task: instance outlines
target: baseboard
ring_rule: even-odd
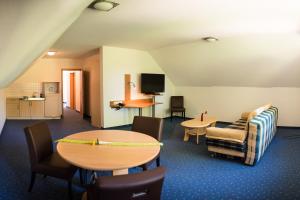
[[[104,128],[102,127],[100,128],[105,130],[108,129],[121,128],[126,128],[131,126],[133,124],[126,124],[124,125],[116,126]]]
[[[61,119],[61,117],[59,116],[57,117],[28,117],[30,118],[26,117],[8,117],[5,119],[10,120],[44,120],[57,119]]]
[[[277,126],[277,128],[281,128],[292,129],[300,129],[300,127],[284,126]]]
[[[83,115],[84,118],[91,118],[91,116],[85,113]]]
[[[179,118],[184,119],[184,117],[180,116],[173,116],[173,118]],[[167,116],[169,117],[163,117],[163,119],[171,119],[171,116]],[[189,120],[194,118],[185,117],[186,120]]]
[[[6,119],[4,119],[3,122],[1,120],[0,129],[0,136],[2,133],[2,131],[6,122]]]

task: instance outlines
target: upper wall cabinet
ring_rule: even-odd
[[[45,95],[50,94],[58,94],[59,92],[59,82],[43,82],[43,92]]]

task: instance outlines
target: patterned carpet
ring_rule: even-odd
[[[230,160],[222,158],[212,158],[207,150],[202,137],[199,145],[196,144],[194,138],[191,138],[189,142],[183,142],[183,130],[180,126],[181,119],[176,118],[171,122],[169,118],[165,120],[164,134],[163,137],[164,146],[161,153],[161,164],[167,168],[167,172],[163,189],[162,199],[167,200],[185,199],[189,200],[198,199],[290,199],[300,199],[300,129],[284,128],[279,128],[276,135],[261,161],[256,166],[252,167],[244,165],[237,160]],[[6,200],[41,199],[45,200],[49,199],[68,199],[67,190],[67,186],[65,182],[54,178],[38,176],[32,192],[28,194],[27,190],[30,174],[28,153],[23,130],[25,126],[33,123],[36,121],[14,120],[8,120],[0,137],[0,200]],[[53,139],[57,139],[69,134],[80,131],[93,129],[88,122],[83,120],[74,112],[68,111],[65,118],[61,120],[49,120],[47,121],[53,134]],[[80,199],[84,189],[79,186],[79,178],[77,173],[74,179],[74,186],[73,191],[75,199]],[[141,170],[136,168],[130,170],[131,174]],[[129,125],[118,129],[130,129]],[[217,126],[223,126],[220,122]],[[107,175],[108,173],[99,173]]]

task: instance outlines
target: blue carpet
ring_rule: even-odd
[[[165,120],[165,124],[163,136],[164,147],[161,152],[161,164],[167,168],[167,172],[163,188],[162,199],[167,200],[186,199],[190,200],[199,199],[300,199],[300,129],[283,128],[279,128],[276,135],[261,161],[254,167],[244,165],[239,160],[230,160],[223,158],[211,158],[204,143],[204,138],[201,138],[200,144],[197,145],[192,137],[189,142],[183,142],[183,130],[180,126],[181,118],[175,118],[172,123],[169,118]],[[29,164],[28,152],[23,131],[23,127],[36,122],[32,120],[7,120],[0,138],[0,199],[7,200],[40,199],[68,199],[66,182],[50,177],[45,178],[38,176],[32,192],[28,194],[27,189],[29,182],[30,169]],[[57,139],[69,134],[85,130],[91,130],[96,128],[91,127],[88,122],[83,120],[74,112],[68,111],[65,118],[61,120],[47,120],[53,135],[53,139]],[[74,195],[75,199],[80,199],[84,190],[79,185],[79,178],[77,173],[74,179]],[[138,167],[130,170],[131,173],[139,171]],[[117,129],[130,129],[129,125]],[[216,126],[223,126],[221,123]]]

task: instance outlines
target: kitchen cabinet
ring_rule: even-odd
[[[30,110],[31,117],[35,118],[38,117],[44,117],[45,115],[44,108],[45,102],[43,101],[30,101],[31,105]]]
[[[20,100],[20,117],[25,118],[29,118],[31,117],[30,112],[30,101],[26,100]]]
[[[24,100],[20,100],[20,117],[25,118],[40,118],[44,117],[44,101],[34,101]]]
[[[48,94],[46,98],[34,97],[18,98],[12,97],[8,97],[6,100],[6,115],[7,119],[39,119],[60,118],[62,113],[61,103],[60,105],[61,98],[60,94]]]
[[[7,107],[6,105],[6,114],[8,118],[10,118],[19,117],[20,115],[20,110],[19,99],[17,98],[7,98],[6,103]]]
[[[45,117],[60,117],[62,113],[61,102],[60,104],[61,98],[59,94],[47,94],[45,101]]]

